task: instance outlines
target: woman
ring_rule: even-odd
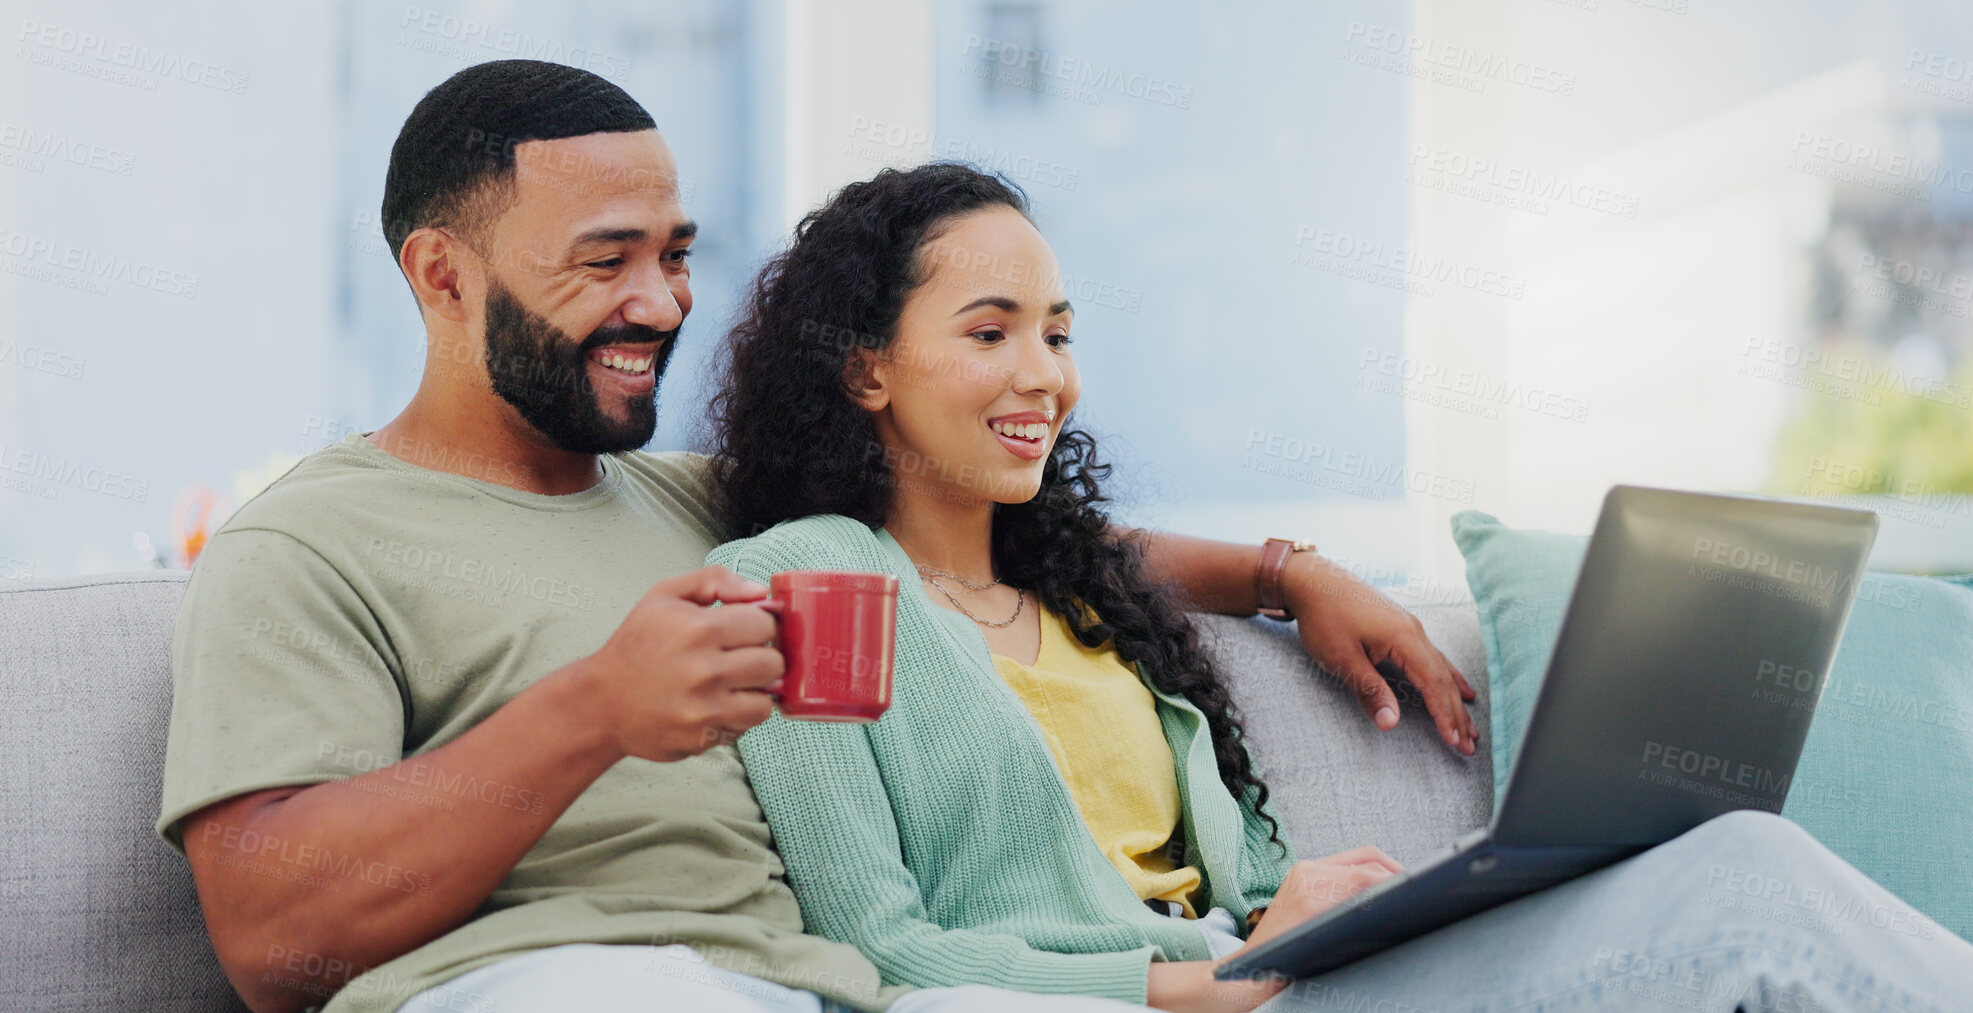
[[[789,250],[766,267],[734,332],[724,391],[715,407],[717,473],[731,530],[747,535],[709,557],[755,580],[799,568],[878,570],[900,576],[897,680],[892,709],[873,726],[771,720],[742,737],[739,746],[811,931],[859,946],[891,981],[928,986],[986,983],[1033,992],[1071,992],[1179,1010],[1252,1010],[1282,984],[1212,982],[1212,961],[1272,936],[1401,870],[1373,847],[1295,863],[1244,746],[1239,720],[1179,601],[1146,579],[1139,549],[1107,524],[1093,439],[1067,425],[1082,388],[1069,345],[1073,317],[1052,255],[1011,186],[962,165],[934,164],[852,185],[803,221]],[[1776,945],[1821,975],[1796,933],[1699,905],[1693,849],[1719,862],[1738,860],[1897,904],[1783,820],[1725,817],[1646,856],[1302,985],[1276,1005],[1330,1008],[1311,989],[1351,988],[1366,1008],[1427,1008],[1501,997],[1580,1000],[1625,985],[1636,955],[1677,944],[1681,960],[1748,973],[1756,996]],[[1895,940],[1849,940],[1838,955],[1922,987],[1973,950],[1947,933],[1898,952]],[[1597,964],[1591,944],[1632,958]]]

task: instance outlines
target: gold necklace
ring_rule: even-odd
[[[999,629],[1011,626],[1021,615],[1025,605],[1025,592],[1017,588],[1017,604],[1013,614],[1003,621],[993,621],[982,618],[973,612],[939,581],[941,577],[955,580],[970,590],[982,591],[1002,583],[997,579],[985,584],[975,585],[956,575],[920,564],[918,568],[922,581],[940,591],[956,609],[977,624],[990,628]]]
[[[968,590],[979,592],[1001,584],[1001,580],[995,579],[983,584],[975,584],[965,579],[962,575],[942,570],[927,565],[919,564],[916,567],[921,576],[951,579],[956,581]]]

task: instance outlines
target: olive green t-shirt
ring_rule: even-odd
[[[682,453],[606,455],[599,484],[571,495],[545,496],[406,463],[355,434],[310,456],[238,511],[204,547],[178,612],[173,651],[175,689],[158,832],[182,851],[180,820],[212,803],[250,791],[348,778],[428,752],[466,732],[536,680],[599,648],[652,584],[698,567],[718,540],[704,457]],[[882,987],[878,971],[854,948],[803,933],[800,912],[735,749],[725,746],[674,764],[624,758],[583,792],[464,926],[384,965],[359,973],[326,1005],[330,1013],[394,1010],[415,993],[507,956],[565,943],[688,944],[714,965],[879,1010],[904,989]],[[363,882],[417,893],[430,874],[284,841],[229,841],[220,853],[269,877],[334,890]],[[524,786],[442,779],[411,762],[379,785],[378,795],[450,812],[464,805],[539,806],[542,801]],[[273,947],[267,956],[267,981],[320,971],[326,958]]]

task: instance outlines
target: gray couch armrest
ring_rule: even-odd
[[[169,650],[176,609],[187,575],[181,571],[144,571],[0,585],[0,700],[0,753],[0,1010],[83,1011],[122,1009],[185,1013],[222,1013],[245,1010],[224,978],[207,938],[188,866],[152,832],[160,802],[162,765],[172,691]]]
[[[1378,731],[1340,682],[1319,670],[1304,651],[1292,626],[1265,619],[1195,616],[1241,711],[1253,755],[1272,796],[1272,804],[1300,858],[1321,857],[1363,844],[1374,844],[1407,865],[1428,856],[1491,820],[1492,774],[1489,741],[1487,672],[1475,605],[1470,598],[1430,600],[1396,591],[1390,595],[1420,619],[1429,638],[1479,692],[1471,711],[1481,736],[1475,757],[1463,758],[1442,745],[1418,694],[1406,683],[1393,684],[1400,700],[1401,724],[1390,732]]]

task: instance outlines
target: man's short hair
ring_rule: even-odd
[[[516,167],[515,147],[526,141],[655,129],[655,122],[646,110],[621,88],[593,72],[549,62],[515,59],[486,62],[461,70],[428,92],[412,110],[392,147],[381,210],[384,235],[395,258],[401,255],[402,245],[412,231],[425,227],[459,228],[467,242],[480,249],[479,233],[509,206]]]

